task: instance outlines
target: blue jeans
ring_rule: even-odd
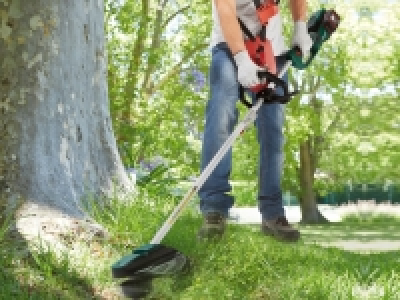
[[[232,55],[226,43],[221,43],[212,48],[212,59],[210,69],[210,98],[206,107],[206,118],[202,149],[202,155],[201,170],[205,168],[232,132],[238,120],[238,112],[235,104],[239,98],[239,85],[237,79],[237,69]],[[283,162],[283,135],[284,105],[279,103],[262,104],[256,120],[258,141],[260,146],[258,206],[263,219],[270,220],[284,215],[284,211],[282,199],[281,181]],[[229,150],[209,177],[199,191],[200,203],[200,209],[203,215],[209,212],[218,212],[226,216],[234,203],[234,196],[227,194],[232,190],[229,180],[232,168],[232,150]],[[284,57],[276,57],[278,71],[286,61]],[[249,92],[255,102],[255,93]],[[280,87],[276,92],[282,94],[283,92]],[[287,80],[287,73],[282,79]]]

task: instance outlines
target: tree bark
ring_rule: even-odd
[[[14,204],[18,198],[24,203],[54,209],[67,215],[80,218],[84,216],[83,199],[89,194],[99,196],[108,194],[114,183],[126,188],[132,185],[123,167],[116,145],[111,123],[107,92],[103,0],[39,0],[35,1],[3,0],[0,4],[0,88],[0,191],[2,198]]]
[[[158,4],[159,8],[156,12],[156,17],[154,22],[154,26],[151,45],[149,50],[150,54],[148,61],[147,67],[146,69],[142,86],[142,90],[146,89],[150,79],[150,77],[154,70],[156,66],[158,58],[156,53],[160,45],[162,33],[162,27],[161,27],[163,16],[164,10],[168,0],[164,0],[162,4],[160,0]]]
[[[323,223],[328,221],[319,211],[317,206],[317,202],[315,193],[313,189],[314,173],[312,161],[312,152],[310,139],[308,139],[300,144],[300,183],[301,189],[300,204],[302,216],[301,223],[309,224],[318,223]]]
[[[136,92],[137,86],[139,70],[142,62],[142,55],[145,47],[145,43],[149,24],[149,8],[150,0],[142,0],[142,7],[141,18],[138,31],[135,42],[132,52],[132,55],[128,70],[127,81],[125,85],[125,91],[126,99],[125,104],[121,112],[121,116],[126,123],[127,124],[131,124],[131,118],[133,99],[138,96]]]

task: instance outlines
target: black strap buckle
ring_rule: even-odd
[[[257,76],[261,79],[265,78],[268,83],[272,82],[276,85],[274,89],[269,88],[267,86],[256,94],[256,98],[258,99],[262,98],[264,101],[264,103],[278,103],[285,104],[289,102],[294,95],[298,94],[299,91],[289,92],[287,83],[276,75],[271,73],[267,71],[259,71]],[[246,107],[250,108],[254,106],[245,99],[244,88],[241,84],[239,87],[239,96],[240,100]],[[283,91],[283,95],[276,95],[275,90],[276,87],[281,87]]]

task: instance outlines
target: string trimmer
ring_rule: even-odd
[[[311,50],[311,54],[307,61],[303,62],[301,55],[297,49],[290,50],[287,54],[288,61],[280,71],[278,75],[265,71],[258,73],[260,78],[265,78],[267,82],[263,88],[257,91],[257,101],[254,105],[246,104],[250,108],[243,120],[239,123],[220,149],[199,176],[184,197],[149,243],[138,248],[134,249],[132,253],[125,256],[112,265],[112,273],[114,278],[123,278],[127,279],[121,285],[123,291],[125,296],[135,299],[145,297],[151,290],[151,281],[154,277],[177,274],[189,266],[189,260],[184,254],[173,248],[160,244],[163,239],[189,202],[192,196],[196,194],[223,157],[232,146],[236,138],[248,127],[253,124],[257,117],[257,112],[264,102],[275,102],[286,103],[294,93],[289,93],[287,85],[281,78],[292,64],[297,69],[302,69],[308,66],[321,47],[322,43],[326,41],[336,29],[339,23],[340,18],[335,11],[322,9],[313,15],[308,22],[308,31],[313,40],[313,45]],[[280,86],[283,90],[283,95],[279,96],[274,94],[274,89]]]

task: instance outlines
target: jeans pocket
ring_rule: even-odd
[[[212,48],[212,55],[216,54],[217,52],[223,50],[221,51],[226,51],[228,48],[227,44],[223,42],[219,43]]]

